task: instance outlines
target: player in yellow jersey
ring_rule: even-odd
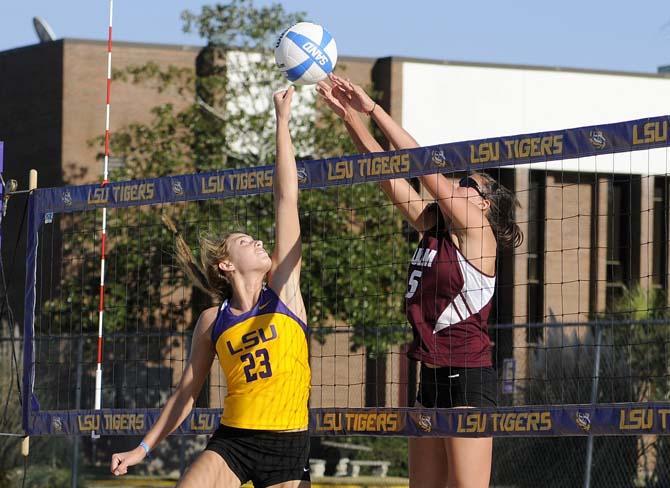
[[[195,283],[224,300],[220,306],[207,309],[202,313],[194,330],[190,357],[178,386],[164,407],[156,423],[135,450],[112,455],[111,470],[116,476],[125,474],[128,468],[142,461],[149,451],[182,423],[191,410],[216,356],[226,376],[228,389],[220,426],[211,438],[205,450],[188,469],[179,483],[178,487],[237,487],[251,479],[256,487],[309,487],[309,469],[308,400],[310,385],[310,371],[307,343],[306,311],[300,290],[301,246],[298,212],[298,177],[288,126],[293,87],[274,95],[277,123],[276,138],[277,152],[273,186],[275,206],[276,246],[271,257],[260,242],[243,233],[233,233],[218,241],[201,239],[201,265],[196,264],[188,246],[170,221],[165,221],[177,236],[177,257]]]

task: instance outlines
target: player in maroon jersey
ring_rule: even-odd
[[[415,337],[408,356],[421,362],[421,377],[417,403],[427,408],[496,407],[496,373],[492,367],[491,348],[487,327],[495,287],[496,255],[498,246],[517,246],[523,241],[519,228],[514,221],[514,210],[518,203],[514,195],[486,174],[475,173],[456,180],[437,173],[421,177],[420,181],[437,203],[427,204],[404,178],[381,182],[382,189],[409,222],[423,236],[409,264],[406,298],[406,313]],[[489,487],[492,458],[492,438],[410,438],[410,486],[423,488],[442,487]],[[382,150],[356,112],[368,114],[396,149],[418,148],[418,143],[358,86],[331,74],[331,85],[320,82],[317,91],[343,120],[353,140],[361,151],[376,152]]]

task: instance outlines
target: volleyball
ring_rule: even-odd
[[[289,81],[295,84],[305,85],[314,84],[326,78],[328,74],[332,72],[337,62],[337,49],[335,41],[331,34],[320,25],[309,22],[300,22],[287,29],[280,35],[275,47],[275,58],[278,68],[282,71]]]

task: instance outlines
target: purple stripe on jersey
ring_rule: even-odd
[[[286,315],[291,318],[298,323],[307,335],[309,332],[309,327],[295,314],[277,297],[277,301],[275,313],[280,313]],[[274,294],[274,291],[271,292]]]
[[[212,332],[211,339],[214,344],[225,331],[250,318],[262,316],[270,314],[281,314],[287,316],[299,324],[307,336],[309,333],[309,327],[299,318],[284,304],[276,293],[270,287],[264,287],[258,301],[252,309],[242,314],[236,315],[231,312],[228,301],[224,302],[219,309]]]

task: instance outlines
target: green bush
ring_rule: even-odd
[[[338,438],[337,442],[347,443],[370,447],[373,450],[366,452],[356,452],[354,458],[358,460],[381,460],[390,462],[388,476],[409,477],[408,454],[408,439],[403,437],[391,437],[355,436],[357,437]]]
[[[396,476],[408,478],[409,474],[408,453],[408,439],[403,437],[357,437],[354,442],[371,447],[373,451],[363,453],[359,459],[381,460],[390,461],[388,476]]]

